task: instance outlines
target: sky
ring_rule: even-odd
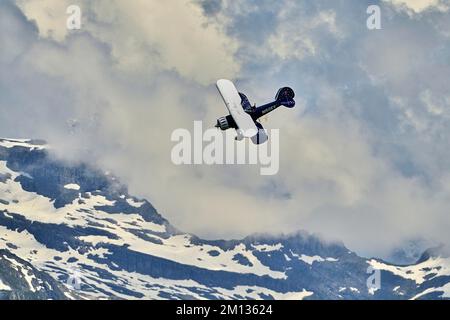
[[[365,255],[383,256],[409,239],[422,238],[450,244],[450,80],[450,0],[319,0],[315,1],[221,0],[97,0],[7,0],[0,3],[0,136],[14,138],[42,138],[50,143],[53,156],[69,163],[86,162],[112,172],[128,185],[131,193],[146,198],[179,229],[210,239],[243,237],[252,233],[287,233],[304,230],[321,235],[324,239],[341,240],[351,249]],[[214,85],[219,78],[229,78],[256,104],[268,103],[280,87],[289,86],[295,90],[297,105],[295,109],[280,109],[270,115],[264,127],[280,129],[280,170],[276,176],[261,176],[256,166],[173,165],[170,156],[172,147],[171,134],[178,127],[192,130],[194,121],[203,121],[204,127],[213,126],[217,118],[225,114],[225,109]],[[78,4],[82,12],[81,30],[68,30],[66,8]],[[381,8],[381,30],[369,30],[366,25],[368,6],[376,4]]]

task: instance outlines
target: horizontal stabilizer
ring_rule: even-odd
[[[280,89],[279,89],[275,97],[275,99],[279,104],[289,108],[291,108],[295,106],[295,101],[294,99],[295,95],[294,90],[288,87],[284,87]]]

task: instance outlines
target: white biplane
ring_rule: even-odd
[[[231,80],[222,79],[217,81],[216,85],[230,114],[228,116],[220,117],[217,121],[216,127],[225,130],[232,128],[236,129],[237,135],[236,140],[241,140],[244,138],[250,138],[256,144],[260,144],[266,142],[268,138],[263,127],[258,119],[279,107],[284,106],[292,109],[295,105],[294,99],[295,95],[294,91],[288,87],[284,87],[278,90],[274,101],[258,107],[251,105],[245,94],[238,92]]]

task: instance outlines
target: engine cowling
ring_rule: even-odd
[[[232,128],[237,128],[237,126],[234,120],[231,115],[226,116],[222,117],[221,117],[217,120],[216,127],[221,129],[222,130],[226,130]]]

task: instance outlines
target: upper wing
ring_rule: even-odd
[[[237,90],[232,82],[228,80],[222,79],[218,80],[216,85],[228,109],[230,114],[235,121],[239,129],[244,137],[250,138],[256,135],[258,131],[258,129],[250,115],[245,112],[241,104],[241,98]]]

